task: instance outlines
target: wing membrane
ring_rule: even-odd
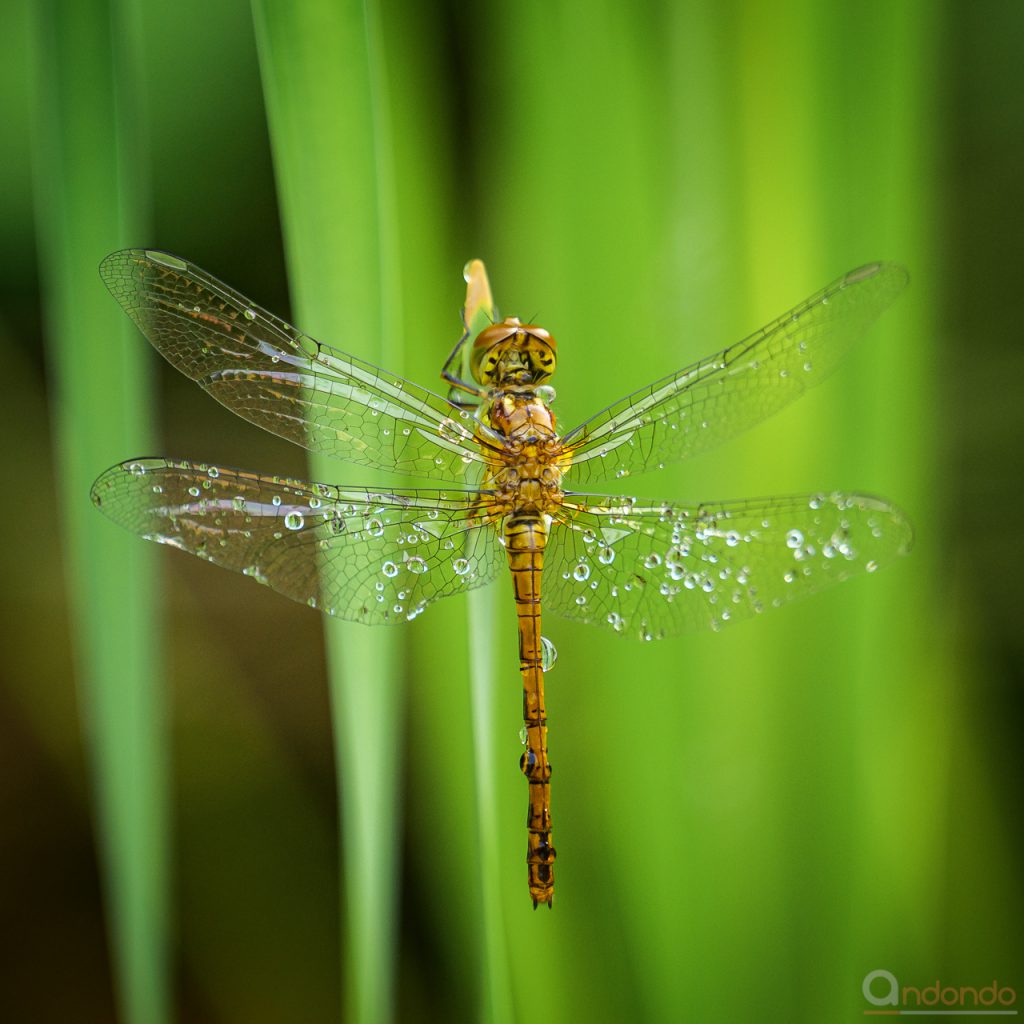
[[[371,624],[407,621],[440,598],[477,587],[492,580],[506,559],[495,529],[477,518],[478,495],[460,491],[343,489],[335,486],[257,474],[186,461],[139,459],[109,468],[93,485],[92,500],[112,521],[147,539],[174,546],[220,566],[248,575],[288,597],[344,619]]]
[[[571,431],[563,438],[572,463],[567,467],[567,482],[576,487],[600,480],[642,472],[703,452],[768,417],[830,374],[849,348],[904,288],[908,279],[905,269],[894,264],[876,262],[847,274],[745,340],[626,397]]]
[[[548,540],[542,589],[544,607],[581,622],[601,625],[617,632],[647,640],[726,625],[811,594],[861,573],[875,571],[908,551],[913,539],[910,524],[901,511],[882,501],[862,495],[818,495],[702,505],[646,504],[624,497],[570,494]]]
[[[168,254],[143,250],[123,250],[104,258],[99,272],[112,294],[162,356],[232,411],[255,424],[311,450],[359,464],[424,477],[471,485],[478,477],[483,458],[479,445],[489,432],[465,411],[418,385],[315,341],[194,265]]]

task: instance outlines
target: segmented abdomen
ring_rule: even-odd
[[[553,866],[555,851],[551,841],[550,786],[551,767],[547,755],[547,731],[541,658],[541,581],[547,533],[547,522],[538,515],[518,514],[507,518],[504,529],[507,555],[512,573],[518,620],[520,664],[524,689],[523,715],[526,732],[526,749],[521,759],[521,767],[529,782],[528,835],[527,859],[529,888],[535,907],[540,903],[551,904],[554,884]]]

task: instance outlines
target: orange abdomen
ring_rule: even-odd
[[[539,515],[515,514],[507,519],[504,526],[507,555],[512,572],[519,630],[520,664],[524,689],[524,721],[526,733],[526,749],[521,759],[521,767],[529,782],[528,835],[527,859],[529,888],[535,907],[540,903],[551,905],[554,885],[553,863],[556,853],[551,841],[550,786],[551,768],[547,753],[547,724],[544,699],[541,638],[541,585],[544,551],[547,539],[547,521]]]

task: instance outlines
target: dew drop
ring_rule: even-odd
[[[284,523],[287,529],[295,531],[301,529],[304,524],[304,518],[302,514],[296,511],[291,511],[286,514],[284,518]]]
[[[541,654],[541,665],[542,671],[546,673],[551,670],[557,660],[558,654],[556,646],[547,638],[543,636],[540,638]]]
[[[427,572],[428,566],[426,562],[418,556],[410,557],[406,562],[406,566],[411,573],[418,574],[422,574]]]
[[[200,493],[200,489],[195,486],[190,486],[188,490],[189,495],[193,497],[199,497]]]
[[[393,561],[385,561],[382,566],[382,570],[385,576],[392,578],[398,574],[398,567]]]
[[[246,308],[244,312],[245,318],[250,321],[255,320],[256,314],[254,310],[250,308]]]
[[[128,470],[131,475],[139,477],[145,474],[145,468],[141,463],[133,462],[128,466]]]
[[[455,573],[460,576],[466,575],[469,571],[470,565],[467,559],[459,557],[453,560],[452,565]]]
[[[874,560],[868,560],[865,566],[866,571],[870,573],[875,572],[878,568],[878,563]]]
[[[366,532],[371,536],[378,537],[382,535],[384,531],[383,523],[377,518],[371,518],[366,525]]]
[[[794,549],[799,549],[804,541],[804,535],[800,530],[792,529],[786,535],[786,543],[789,548]]]
[[[207,471],[210,478],[214,479],[218,478],[220,474],[219,469],[215,466],[210,466]]]
[[[669,549],[665,557],[665,565],[669,575],[674,579],[680,579],[684,571],[685,559],[689,552],[689,546],[676,545]]]
[[[590,567],[584,563],[577,564],[572,572],[573,578],[580,582],[586,581],[590,575]]]
[[[278,507],[282,504],[282,498],[278,495],[274,495],[271,500],[273,506]]]
[[[662,558],[657,553],[653,552],[648,554],[644,560],[645,567],[649,569],[654,569],[661,565]]]
[[[466,428],[450,418],[446,418],[439,424],[438,431],[441,436],[447,440],[458,443],[464,440],[468,440],[472,436]]]
[[[613,548],[609,547],[605,547],[600,549],[597,556],[600,563],[606,565],[610,564],[614,561],[615,555]]]

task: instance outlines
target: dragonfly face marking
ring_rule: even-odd
[[[503,322],[486,327],[476,338],[471,355],[470,364],[473,377],[482,385],[503,388],[541,385],[555,372],[557,360],[557,346],[555,340],[548,331],[535,325],[522,325],[517,317],[508,317]]]
[[[450,356],[442,375],[477,408],[473,416],[461,405],[313,339],[183,259],[155,251],[127,250],[107,256],[99,270],[109,290],[162,356],[223,404],[251,422],[307,448],[362,465],[443,482],[445,490],[344,488],[176,459],[137,458],[107,469],[92,486],[93,502],[109,517],[136,534],[231,569],[325,613],[371,625],[409,621],[439,599],[477,587],[510,570],[517,607],[526,746],[521,765],[529,784],[527,876],[534,905],[551,902],[554,887],[547,727],[542,674],[552,661],[541,631],[541,608],[636,639],[653,640],[742,621],[859,574],[872,574],[909,550],[913,534],[904,513],[887,502],[859,494],[826,494],[692,505],[580,492],[579,487],[649,471],[709,449],[770,415],[823,379],[907,283],[905,270],[878,262],[852,271],[736,345],[629,394],[564,435],[558,434],[548,382],[557,367],[557,345],[548,331],[510,317],[479,332],[468,358],[475,385],[448,373],[465,337]]]

